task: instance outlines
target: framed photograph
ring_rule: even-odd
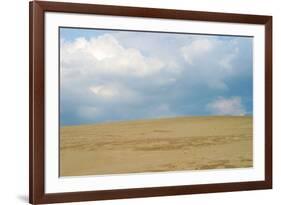
[[[272,189],[272,16],[267,16],[161,9],[97,5],[55,2],[33,1],[30,5],[30,203],[34,204],[174,195],[262,189]]]

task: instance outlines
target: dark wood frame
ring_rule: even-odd
[[[30,71],[29,75],[30,79],[30,109],[29,113],[30,117],[29,162],[29,201],[34,204],[64,202],[113,199],[175,195],[205,193],[247,190],[266,189],[272,188],[272,16],[268,16],[222,13],[190,11],[148,8],[126,7],[98,5],[69,3],[47,2],[34,1],[30,3],[29,7],[30,11],[30,34],[29,38],[30,46]],[[60,12],[125,16],[135,17],[192,20],[219,22],[258,24],[265,26],[265,148],[265,181],[260,181],[225,183],[197,185],[174,186],[145,188],[79,192],[46,194],[44,191],[44,99],[45,95],[44,88],[44,13],[49,11],[52,12]]]

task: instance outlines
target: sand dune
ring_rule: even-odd
[[[70,176],[93,175],[147,172],[212,169],[225,168],[233,168],[252,167],[253,164],[252,159],[253,152],[252,147],[252,117],[248,116],[234,117],[225,116],[217,117],[182,117],[163,119],[131,121],[77,126],[66,126],[61,128],[60,133],[60,176]]]

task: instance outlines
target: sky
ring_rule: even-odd
[[[253,41],[252,37],[188,34],[111,30],[71,28],[60,28],[60,124],[64,126],[129,120],[163,118],[169,117],[184,116],[231,115],[237,116],[252,115],[253,109]]]

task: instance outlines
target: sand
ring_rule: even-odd
[[[98,175],[109,174],[152,172],[213,169],[244,168],[253,166],[253,144],[252,117],[248,116],[235,117],[223,116],[211,117],[183,117],[149,120],[144,120],[121,122],[116,122],[99,124],[62,127],[60,131],[60,176],[66,176]]]

